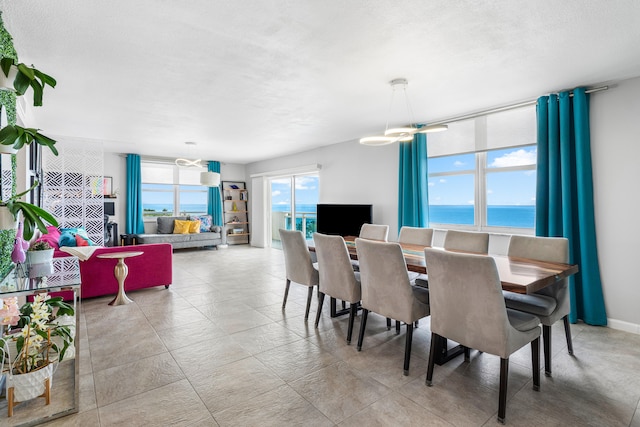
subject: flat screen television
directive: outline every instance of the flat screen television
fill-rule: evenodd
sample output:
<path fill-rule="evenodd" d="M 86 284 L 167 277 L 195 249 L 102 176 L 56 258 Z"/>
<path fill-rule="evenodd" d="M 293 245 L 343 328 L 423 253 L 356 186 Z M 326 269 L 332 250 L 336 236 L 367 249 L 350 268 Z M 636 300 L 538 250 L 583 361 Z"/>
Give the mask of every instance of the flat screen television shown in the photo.
<path fill-rule="evenodd" d="M 372 205 L 368 204 L 317 204 L 317 232 L 325 234 L 347 236 L 358 236 L 363 223 L 372 223 Z"/>

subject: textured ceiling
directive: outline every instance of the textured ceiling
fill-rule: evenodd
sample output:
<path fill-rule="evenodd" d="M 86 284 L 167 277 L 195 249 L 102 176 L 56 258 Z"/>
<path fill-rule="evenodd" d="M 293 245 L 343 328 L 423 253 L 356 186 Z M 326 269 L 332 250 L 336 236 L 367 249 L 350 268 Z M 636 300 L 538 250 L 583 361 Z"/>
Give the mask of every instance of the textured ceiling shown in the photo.
<path fill-rule="evenodd" d="M 640 76 L 640 0 L 453 1 L 449 0 L 313 0 L 264 1 L 74 0 L 0 0 L 0 10 L 21 60 L 57 78 L 58 87 L 45 90 L 44 107 L 28 109 L 26 125 L 42 128 L 46 135 L 88 138 L 107 141 L 106 150 L 172 157 L 186 154 L 233 163 L 247 163 L 380 133 L 387 122 L 391 90 L 387 82 L 398 77 L 405 77 L 416 121 L 431 121 L 536 97 L 552 91 Z M 406 111 L 397 105 L 390 117 L 392 124 L 406 122 Z M 191 153 L 185 152 L 185 140 L 199 143 Z"/>

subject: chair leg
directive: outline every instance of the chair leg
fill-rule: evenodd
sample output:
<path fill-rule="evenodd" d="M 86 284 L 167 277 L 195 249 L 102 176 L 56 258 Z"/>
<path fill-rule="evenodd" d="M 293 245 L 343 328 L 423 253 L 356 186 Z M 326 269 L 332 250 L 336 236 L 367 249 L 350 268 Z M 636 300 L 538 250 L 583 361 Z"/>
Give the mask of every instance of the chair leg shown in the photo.
<path fill-rule="evenodd" d="M 432 387 L 432 380 L 435 362 L 436 358 L 436 354 L 440 351 L 438 344 L 440 338 L 437 334 L 433 333 L 431 335 L 431 341 L 429 354 L 428 367 L 426 379 L 426 385 Z"/>
<path fill-rule="evenodd" d="M 397 320 L 395 322 L 396 335 L 399 335 L 400 333 L 401 326 L 401 322 Z"/>
<path fill-rule="evenodd" d="M 369 310 L 363 308 L 362 316 L 361 319 L 361 323 L 358 341 L 357 346 L 357 351 L 361 351 L 362 346 L 363 342 L 366 325 Z"/>
<path fill-rule="evenodd" d="M 342 301 L 342 308 L 343 310 L 346 309 L 346 303 L 343 299 Z"/>
<path fill-rule="evenodd" d="M 539 345 L 539 337 L 531 342 L 532 361 L 533 377 L 533 391 L 539 391 L 540 385 L 540 368 Z"/>
<path fill-rule="evenodd" d="M 391 320 L 390 318 L 386 318 L 387 328 L 387 330 L 390 330 L 391 328 Z"/>
<path fill-rule="evenodd" d="M 500 371 L 500 378 L 499 401 L 498 420 L 501 424 L 505 423 L 506 410 L 507 392 L 509 362 L 509 358 L 501 358 Z"/>
<path fill-rule="evenodd" d="M 350 303 L 350 311 L 348 327 L 347 338 L 347 344 L 351 343 L 353 327 L 354 325 L 354 321 L 357 314 L 358 304 L 356 303 Z"/>
<path fill-rule="evenodd" d="M 565 332 L 568 350 L 568 354 L 573 355 L 573 351 L 572 340 L 570 325 L 568 317 L 568 315 L 567 315 L 563 317 L 563 319 Z"/>
<path fill-rule="evenodd" d="M 321 315 L 325 294 L 321 292 L 320 292 L 318 296 L 318 305 L 316 317 L 314 327 L 317 328 L 318 326 Z"/>
<path fill-rule="evenodd" d="M 419 327 L 419 320 L 416 320 L 414 325 L 416 329 L 417 328 Z"/>
<path fill-rule="evenodd" d="M 552 349 L 551 348 L 551 326 L 542 325 L 543 331 L 543 345 L 545 365 L 545 376 L 550 377 L 552 376 L 551 359 L 552 354 L 551 353 Z"/>
<path fill-rule="evenodd" d="M 304 320 L 307 321 L 308 319 L 309 312 L 313 294 L 313 287 L 309 287 L 308 290 L 308 295 L 305 314 Z"/>
<path fill-rule="evenodd" d="M 409 371 L 410 361 L 412 341 L 413 329 L 413 322 L 411 322 L 406 324 L 405 352 L 404 363 L 404 369 L 403 374 L 408 377 Z"/>
<path fill-rule="evenodd" d="M 287 299 L 289 291 L 291 281 L 288 278 L 286 281 L 286 285 L 284 297 L 282 307 L 282 309 L 285 309 Z"/>

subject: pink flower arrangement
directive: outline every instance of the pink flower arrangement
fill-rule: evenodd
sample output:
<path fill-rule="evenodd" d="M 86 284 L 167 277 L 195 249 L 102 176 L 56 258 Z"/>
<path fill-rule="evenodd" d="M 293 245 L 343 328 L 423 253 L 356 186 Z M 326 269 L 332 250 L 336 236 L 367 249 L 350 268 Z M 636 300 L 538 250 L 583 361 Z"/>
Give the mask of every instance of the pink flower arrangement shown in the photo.
<path fill-rule="evenodd" d="M 11 298 L 0 299 L 2 303 L 0 306 L 0 325 L 8 325 L 15 326 L 18 322 L 20 318 L 20 313 L 17 300 L 17 297 L 9 297 Z"/>

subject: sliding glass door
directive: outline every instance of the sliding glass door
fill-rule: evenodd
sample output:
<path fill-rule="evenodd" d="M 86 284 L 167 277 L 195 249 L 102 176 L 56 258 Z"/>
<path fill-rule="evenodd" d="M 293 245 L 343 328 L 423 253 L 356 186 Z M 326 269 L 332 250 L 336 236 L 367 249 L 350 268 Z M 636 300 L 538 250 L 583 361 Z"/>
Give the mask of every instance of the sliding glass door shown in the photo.
<path fill-rule="evenodd" d="M 301 175 L 289 175 L 270 179 L 270 186 L 271 226 L 272 246 L 281 248 L 278 229 L 297 230 L 302 231 L 307 239 L 311 239 L 313 234 L 316 230 L 316 206 L 318 202 L 318 186 L 319 180 L 318 173 Z"/>

